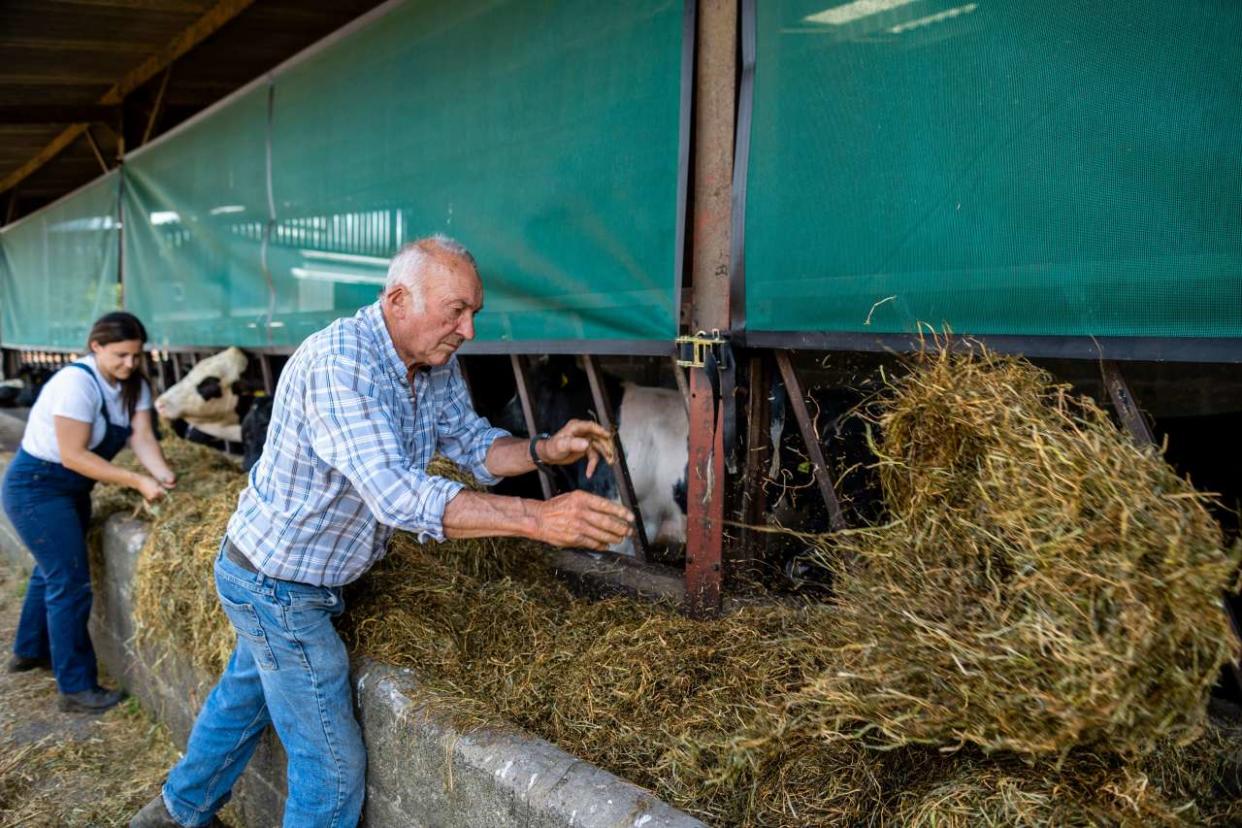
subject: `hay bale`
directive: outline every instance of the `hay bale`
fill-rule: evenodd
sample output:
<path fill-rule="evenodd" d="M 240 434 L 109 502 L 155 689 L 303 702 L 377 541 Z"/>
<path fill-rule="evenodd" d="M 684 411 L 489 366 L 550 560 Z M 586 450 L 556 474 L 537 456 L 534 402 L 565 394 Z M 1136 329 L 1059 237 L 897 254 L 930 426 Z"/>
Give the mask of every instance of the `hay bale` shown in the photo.
<path fill-rule="evenodd" d="M 1151 448 L 1138 447 L 1088 398 L 1077 398 L 1026 361 L 989 355 L 966 357 L 942 353 L 920 359 L 909 374 L 891 383 L 867 415 L 884 436 L 876 448 L 890 523 L 821 539 L 824 562 L 836 570 L 843 650 L 840 663 L 808 684 L 793 700 L 794 714 L 881 747 L 921 744 L 952 748 L 967 744 L 1034 755 L 1060 754 L 1079 746 L 1140 756 L 1162 741 L 1192 739 L 1201 727 L 1208 690 L 1235 647 L 1219 599 L 1236 572 L 1238 553 L 1223 551 L 1221 534 L 1199 495 Z"/>

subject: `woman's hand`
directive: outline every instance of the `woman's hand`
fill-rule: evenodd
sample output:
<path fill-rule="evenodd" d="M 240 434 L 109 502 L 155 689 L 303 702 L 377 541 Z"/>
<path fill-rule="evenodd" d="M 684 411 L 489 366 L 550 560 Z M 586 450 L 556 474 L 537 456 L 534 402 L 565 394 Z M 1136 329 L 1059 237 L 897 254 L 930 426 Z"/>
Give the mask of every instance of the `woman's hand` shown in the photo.
<path fill-rule="evenodd" d="M 166 489 L 170 489 L 176 487 L 176 474 L 170 470 L 166 470 L 165 472 L 155 475 L 155 479 Z"/>
<path fill-rule="evenodd" d="M 139 475 L 134 487 L 143 497 L 147 502 L 153 502 L 161 499 L 165 496 L 166 490 L 164 486 L 158 481 L 152 477 L 143 475 Z"/>

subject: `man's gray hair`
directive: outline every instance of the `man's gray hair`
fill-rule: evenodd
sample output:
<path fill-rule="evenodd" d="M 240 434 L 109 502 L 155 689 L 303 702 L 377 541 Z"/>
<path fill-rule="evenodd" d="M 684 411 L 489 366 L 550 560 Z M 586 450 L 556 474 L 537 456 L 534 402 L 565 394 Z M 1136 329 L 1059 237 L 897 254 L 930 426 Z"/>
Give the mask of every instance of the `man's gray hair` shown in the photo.
<path fill-rule="evenodd" d="M 422 288 L 422 277 L 428 265 L 449 258 L 455 258 L 466 262 L 478 273 L 476 259 L 465 246 L 456 240 L 443 234 L 436 234 L 404 244 L 398 251 L 389 264 L 384 291 L 386 293 L 399 285 L 406 287 L 410 292 L 417 309 L 422 311 L 425 293 Z"/>

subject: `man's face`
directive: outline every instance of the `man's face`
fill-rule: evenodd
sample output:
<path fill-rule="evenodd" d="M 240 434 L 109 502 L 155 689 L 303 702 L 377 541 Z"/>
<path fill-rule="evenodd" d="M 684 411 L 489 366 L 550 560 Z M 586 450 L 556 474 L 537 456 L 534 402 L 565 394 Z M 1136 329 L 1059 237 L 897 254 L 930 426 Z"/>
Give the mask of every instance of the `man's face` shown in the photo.
<path fill-rule="evenodd" d="M 464 260 L 446 257 L 434 260 L 423 275 L 421 286 L 412 289 L 424 291 L 423 309 L 419 310 L 416 297 L 406 288 L 390 291 L 385 296 L 384 304 L 392 338 L 399 355 L 405 363 L 432 366 L 445 365 L 461 344 L 475 337 L 474 316 L 482 309 L 483 293 L 481 281 L 471 266 Z"/>

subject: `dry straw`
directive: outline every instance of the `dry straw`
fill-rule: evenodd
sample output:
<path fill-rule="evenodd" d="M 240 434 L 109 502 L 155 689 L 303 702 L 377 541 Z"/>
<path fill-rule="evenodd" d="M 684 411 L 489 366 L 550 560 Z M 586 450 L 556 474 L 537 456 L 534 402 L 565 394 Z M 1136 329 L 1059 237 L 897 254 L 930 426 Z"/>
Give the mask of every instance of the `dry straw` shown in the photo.
<path fill-rule="evenodd" d="M 839 664 L 802 689 L 791 712 L 824 732 L 842 732 L 879 747 L 919 744 L 951 749 L 966 744 L 1033 755 L 1060 754 L 1079 747 L 1139 756 L 1164 739 L 1185 740 L 1197 735 L 1210 687 L 1236 648 L 1219 601 L 1237 567 L 1237 554 L 1223 551 L 1221 533 L 1200 496 L 1150 447 L 1140 447 L 1118 430 L 1101 409 L 1024 361 L 984 353 L 965 357 L 944 352 L 924 357 L 871 406 L 869 417 L 882 438 L 875 448 L 890 523 L 821 539 L 824 561 L 835 570 L 843 647 Z"/>
<path fill-rule="evenodd" d="M 673 609 L 616 598 L 593 603 L 574 598 L 555 576 L 546 548 L 520 541 L 486 539 L 423 545 L 398 532 L 384 560 L 348 590 L 342 635 L 355 652 L 416 670 L 424 703 L 441 706 L 463 726 L 511 722 L 642 785 L 713 824 L 727 826 L 1054 824 L 1228 824 L 1237 798 L 1220 781 L 1236 772 L 1236 745 L 1213 729 L 1199 738 L 1208 686 L 1231 649 L 1218 598 L 1235 568 L 1198 496 L 1151 451 L 1135 448 L 1091 402 L 1075 399 L 1026 362 L 983 357 L 924 357 L 870 408 L 891 523 L 821 539 L 825 561 L 836 571 L 839 605 L 754 602 L 716 621 L 692 622 Z M 180 492 L 156 519 L 140 567 L 139 621 L 144 632 L 217 667 L 233 641 L 214 602 L 209 569 L 241 478 L 207 476 L 183 506 Z"/>

